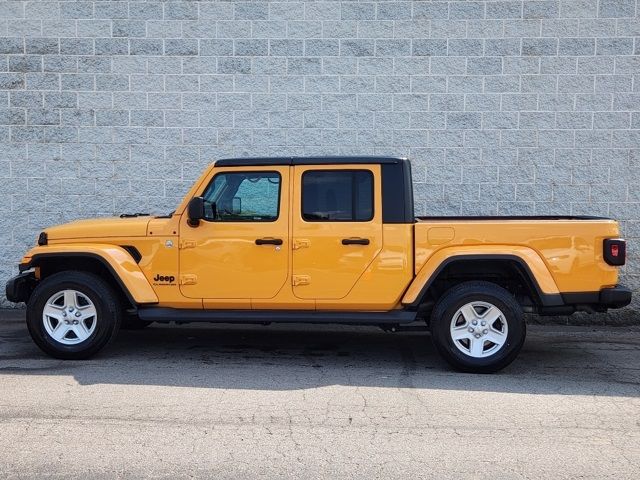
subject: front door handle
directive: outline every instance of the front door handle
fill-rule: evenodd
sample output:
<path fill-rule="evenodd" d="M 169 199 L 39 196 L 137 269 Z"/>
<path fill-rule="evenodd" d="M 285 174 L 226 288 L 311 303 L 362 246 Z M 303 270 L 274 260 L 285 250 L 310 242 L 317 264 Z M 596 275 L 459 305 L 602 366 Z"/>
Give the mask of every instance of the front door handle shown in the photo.
<path fill-rule="evenodd" d="M 354 237 L 352 238 L 348 238 L 342 239 L 342 244 L 345 245 L 368 245 L 370 244 L 370 240 L 366 238 L 358 238 Z"/>
<path fill-rule="evenodd" d="M 280 245 L 284 244 L 282 239 L 274 238 L 260 238 L 255 240 L 255 244 L 258 245 Z"/>

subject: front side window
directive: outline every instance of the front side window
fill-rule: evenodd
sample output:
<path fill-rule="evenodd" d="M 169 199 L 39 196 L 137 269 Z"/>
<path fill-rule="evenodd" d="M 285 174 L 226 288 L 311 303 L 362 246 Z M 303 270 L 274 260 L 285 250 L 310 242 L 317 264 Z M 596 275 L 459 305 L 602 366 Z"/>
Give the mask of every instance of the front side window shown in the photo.
<path fill-rule="evenodd" d="M 370 221 L 373 217 L 373 173 L 368 170 L 313 170 L 304 172 L 302 179 L 302 216 L 305 221 L 348 221 L 355 222 Z"/>
<path fill-rule="evenodd" d="M 229 172 L 216 174 L 203 195 L 205 210 L 205 220 L 221 222 L 266 222 L 278 220 L 281 177 L 278 172 Z"/>

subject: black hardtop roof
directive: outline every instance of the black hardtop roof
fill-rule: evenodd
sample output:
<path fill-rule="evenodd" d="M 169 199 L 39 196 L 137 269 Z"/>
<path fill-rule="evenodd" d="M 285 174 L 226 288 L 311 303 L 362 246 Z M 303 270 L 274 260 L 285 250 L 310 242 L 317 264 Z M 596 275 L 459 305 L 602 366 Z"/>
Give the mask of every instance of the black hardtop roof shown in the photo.
<path fill-rule="evenodd" d="M 307 157 L 253 157 L 220 159 L 215 162 L 216 166 L 224 166 L 228 167 L 237 166 L 273 166 L 300 165 L 325 165 L 348 164 L 396 164 L 409 161 L 405 158 L 386 156 L 311 156 Z"/>

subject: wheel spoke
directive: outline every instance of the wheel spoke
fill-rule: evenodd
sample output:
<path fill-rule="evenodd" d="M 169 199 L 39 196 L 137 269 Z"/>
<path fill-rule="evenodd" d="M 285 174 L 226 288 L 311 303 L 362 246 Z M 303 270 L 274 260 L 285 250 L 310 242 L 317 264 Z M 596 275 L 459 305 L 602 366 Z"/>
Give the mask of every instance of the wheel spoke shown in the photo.
<path fill-rule="evenodd" d="M 60 321 L 52 331 L 52 335 L 55 340 L 60 341 L 65 338 L 70 329 L 70 326 Z"/>
<path fill-rule="evenodd" d="M 44 309 L 43 310 L 43 315 L 56 319 L 58 322 L 62 322 L 63 318 L 63 314 L 62 309 L 56 306 L 49 303 L 49 304 L 45 305 Z"/>
<path fill-rule="evenodd" d="M 476 338 L 472 338 L 471 337 L 470 342 L 469 350 L 472 356 L 478 357 L 482 356 L 482 354 L 484 350 L 484 339 L 482 338 L 478 339 Z"/>
<path fill-rule="evenodd" d="M 76 292 L 72 290 L 65 290 L 64 293 L 64 306 L 65 308 L 74 307 L 75 309 L 77 303 L 76 298 Z"/>
<path fill-rule="evenodd" d="M 460 311 L 465 319 L 467 323 L 469 323 L 477 319 L 478 316 L 477 313 L 471 304 L 467 304 L 460 309 Z"/>
<path fill-rule="evenodd" d="M 506 340 L 506 336 L 504 333 L 491 328 L 485 338 L 487 340 L 498 345 L 502 345 L 505 341 Z"/>
<path fill-rule="evenodd" d="M 452 331 L 452 338 L 453 340 L 457 340 L 470 339 L 472 336 L 468 331 L 466 326 L 464 327 L 457 328 Z"/>
<path fill-rule="evenodd" d="M 502 312 L 497 308 L 493 306 L 492 306 L 487 309 L 487 310 L 482 317 L 483 320 L 487 321 L 488 325 L 492 325 L 502 314 Z"/>
<path fill-rule="evenodd" d="M 89 330 L 86 326 L 82 320 L 72 327 L 74 332 L 80 341 L 87 339 L 89 335 Z"/>
<path fill-rule="evenodd" d="M 96 311 L 95 307 L 93 304 L 89 304 L 82 307 L 78 307 L 78 311 L 82 314 L 81 315 L 80 319 L 85 320 L 91 317 L 95 317 L 97 312 Z"/>

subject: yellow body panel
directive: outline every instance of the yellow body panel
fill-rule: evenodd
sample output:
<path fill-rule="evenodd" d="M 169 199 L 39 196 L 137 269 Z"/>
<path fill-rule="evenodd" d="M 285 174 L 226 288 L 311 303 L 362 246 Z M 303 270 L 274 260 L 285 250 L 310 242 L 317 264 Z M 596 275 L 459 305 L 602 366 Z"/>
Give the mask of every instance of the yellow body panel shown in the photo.
<path fill-rule="evenodd" d="M 357 282 L 344 298 L 336 300 L 317 300 L 317 310 L 356 310 L 385 311 L 400 308 L 400 301 L 407 285 L 413 280 L 413 250 L 412 233 L 413 225 L 401 224 L 389 224 L 383 226 L 384 243 L 382 248 L 360 277 Z"/>
<path fill-rule="evenodd" d="M 182 216 L 180 223 L 180 277 L 190 276 L 196 283 L 184 283 L 179 287 L 183 295 L 190 298 L 201 298 L 211 305 L 219 302 L 226 304 L 235 302 L 245 308 L 250 305 L 251 299 L 266 299 L 275 297 L 285 284 L 288 277 L 289 265 L 287 253 L 289 249 L 289 167 L 252 167 L 251 172 L 277 172 L 281 175 L 279 215 L 277 220 L 272 222 L 212 222 L 204 220 L 196 227 L 188 226 L 186 215 Z M 257 245 L 255 241 L 261 238 L 277 238 L 283 241 L 283 245 Z M 238 172 L 238 168 L 219 168 L 214 173 Z"/>
<path fill-rule="evenodd" d="M 618 268 L 608 265 L 603 258 L 602 245 L 604 238 L 614 238 L 619 235 L 618 222 L 603 219 L 585 220 L 542 219 L 502 220 L 498 218 L 494 220 L 431 220 L 427 218 L 415 224 L 415 247 L 417 282 L 426 277 L 431 269 L 437 268 L 437 263 L 450 256 L 458 254 L 491 251 L 495 253 L 523 255 L 527 252 L 527 263 L 535 275 L 541 288 L 545 293 L 564 292 L 595 292 L 618 283 Z M 447 237 L 444 242 L 441 234 L 434 243 L 431 232 L 435 229 L 449 229 Z M 413 284 L 408 291 L 404 301 L 409 299 L 417 287 Z"/>
<path fill-rule="evenodd" d="M 29 250 L 23 262 L 40 253 L 90 253 L 105 258 L 137 303 L 179 308 L 217 309 L 334 310 L 384 311 L 396 309 L 417 299 L 422 288 L 446 260 L 461 255 L 512 255 L 525 262 L 543 293 L 592 292 L 617 284 L 618 268 L 607 265 L 602 256 L 602 240 L 619 236 L 618 225 L 612 220 L 478 219 L 423 219 L 414 224 L 384 224 L 382 217 L 381 165 L 343 164 L 318 166 L 208 167 L 195 183 L 174 213 L 167 217 L 110 218 L 74 222 L 46 229 L 49 243 Z M 201 196 L 214 176 L 220 171 L 277 171 L 282 177 L 278 220 L 271 222 L 202 222 L 196 227 L 188 226 L 186 208 L 191 197 Z M 374 213 L 371 222 L 309 222 L 302 219 L 300 192 L 303 172 L 314 170 L 371 170 L 374 176 Z M 369 245 L 343 245 L 340 240 L 352 237 L 368 238 Z M 283 239 L 282 245 L 256 245 L 254 240 L 267 237 Z M 122 246 L 134 246 L 143 257 L 138 264 Z"/>
<path fill-rule="evenodd" d="M 436 274 L 439 267 L 448 260 L 469 255 L 508 255 L 520 258 L 529 268 L 542 292 L 549 294 L 556 294 L 560 293 L 552 276 L 541 257 L 531 248 L 511 245 L 459 245 L 441 249 L 429 257 L 420 270 L 404 295 L 402 302 L 408 304 L 416 300 L 423 286 Z"/>
<path fill-rule="evenodd" d="M 35 247 L 28 251 L 21 263 L 28 263 L 34 257 L 40 254 L 68 254 L 79 253 L 99 256 L 106 261 L 122 282 L 136 302 L 141 304 L 156 303 L 160 300 L 152 288 L 139 267 L 128 252 L 120 247 L 108 244 L 92 243 L 76 243 L 65 245 L 52 245 Z"/>
<path fill-rule="evenodd" d="M 141 237 L 147 236 L 147 226 L 151 217 L 145 216 L 140 217 L 127 218 L 113 217 L 83 220 L 79 220 L 68 223 L 47 228 L 48 240 L 53 241 L 62 239 L 66 240 L 94 238 Z"/>
<path fill-rule="evenodd" d="M 380 171 L 380 165 L 346 165 L 298 166 L 294 168 L 294 178 L 292 210 L 293 256 L 293 275 L 301 282 L 293 286 L 294 295 L 301 299 L 313 299 L 321 303 L 326 300 L 334 300 L 329 304 L 335 304 L 337 300 L 344 299 L 365 273 L 368 267 L 380 253 L 383 247 L 382 214 Z M 348 221 L 333 222 L 325 221 L 305 221 L 302 217 L 301 191 L 302 177 L 307 171 L 356 170 L 372 171 L 374 180 L 374 207 L 373 218 L 369 221 L 356 222 Z M 369 245 L 343 245 L 341 241 L 352 237 L 369 240 Z"/>

